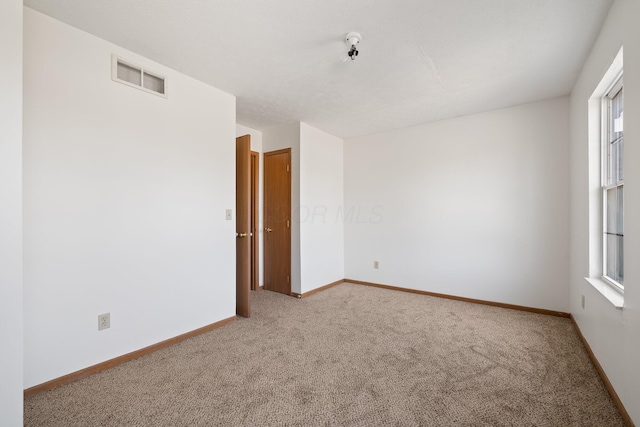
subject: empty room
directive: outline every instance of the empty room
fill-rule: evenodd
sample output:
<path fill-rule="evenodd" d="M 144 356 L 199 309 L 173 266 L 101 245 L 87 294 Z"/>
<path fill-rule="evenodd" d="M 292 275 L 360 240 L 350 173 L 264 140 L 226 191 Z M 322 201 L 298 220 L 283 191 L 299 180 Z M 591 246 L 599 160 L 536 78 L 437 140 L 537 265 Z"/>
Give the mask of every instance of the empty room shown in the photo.
<path fill-rule="evenodd" d="M 633 0 L 452 0 L 297 1 L 5 0 L 0 4 L 2 63 L 0 70 L 0 426 L 20 426 L 400 425 L 407 426 L 632 426 L 640 421 L 640 68 L 640 2 Z"/>

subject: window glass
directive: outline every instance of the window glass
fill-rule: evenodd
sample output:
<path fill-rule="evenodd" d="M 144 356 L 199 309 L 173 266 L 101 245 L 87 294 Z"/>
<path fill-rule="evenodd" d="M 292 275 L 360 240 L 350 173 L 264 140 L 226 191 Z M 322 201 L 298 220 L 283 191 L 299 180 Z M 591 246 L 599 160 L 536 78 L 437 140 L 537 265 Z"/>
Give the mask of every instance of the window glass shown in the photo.
<path fill-rule="evenodd" d="M 604 231 L 603 242 L 603 276 L 622 288 L 624 284 L 624 189 L 623 181 L 624 173 L 623 167 L 624 141 L 624 127 L 623 116 L 624 92 L 621 77 L 605 97 L 606 107 L 602 109 L 605 115 L 603 122 L 606 126 L 606 136 L 603 141 L 603 167 L 605 172 L 603 176 L 603 205 L 604 209 L 603 216 L 604 221 L 603 226 Z"/>

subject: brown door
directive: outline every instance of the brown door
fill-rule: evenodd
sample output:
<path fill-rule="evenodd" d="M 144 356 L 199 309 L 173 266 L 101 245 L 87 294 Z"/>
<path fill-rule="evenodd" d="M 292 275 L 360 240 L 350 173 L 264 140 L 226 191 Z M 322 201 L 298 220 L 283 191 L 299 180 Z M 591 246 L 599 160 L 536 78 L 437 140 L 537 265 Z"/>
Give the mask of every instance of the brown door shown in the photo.
<path fill-rule="evenodd" d="M 251 216 L 251 231 L 252 235 L 250 236 L 251 242 L 251 290 L 259 290 L 259 269 L 258 265 L 259 251 L 259 234 L 258 230 L 259 224 L 258 208 L 259 180 L 259 153 L 251 151 Z"/>
<path fill-rule="evenodd" d="M 290 279 L 291 265 L 291 230 L 290 226 L 291 214 L 291 149 L 287 149 L 264 153 L 264 273 L 264 289 L 289 295 L 291 291 Z"/>
<path fill-rule="evenodd" d="M 251 230 L 250 206 L 251 178 L 250 136 L 246 135 L 241 137 L 236 138 L 236 311 L 239 316 L 250 317 L 250 303 L 249 299 L 251 267 L 250 265 L 251 253 L 251 242 L 250 238 Z"/>

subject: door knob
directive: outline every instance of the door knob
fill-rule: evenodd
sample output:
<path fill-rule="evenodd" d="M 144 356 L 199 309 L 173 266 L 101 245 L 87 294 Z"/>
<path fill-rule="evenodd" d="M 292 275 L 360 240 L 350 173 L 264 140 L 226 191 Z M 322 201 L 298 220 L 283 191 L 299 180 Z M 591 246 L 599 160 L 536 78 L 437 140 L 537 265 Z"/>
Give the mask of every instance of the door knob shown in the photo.
<path fill-rule="evenodd" d="M 272 232 L 272 229 L 270 228 L 265 228 L 265 231 L 268 232 Z"/>
<path fill-rule="evenodd" d="M 246 233 L 237 233 L 237 237 L 246 237 L 249 235 Z"/>

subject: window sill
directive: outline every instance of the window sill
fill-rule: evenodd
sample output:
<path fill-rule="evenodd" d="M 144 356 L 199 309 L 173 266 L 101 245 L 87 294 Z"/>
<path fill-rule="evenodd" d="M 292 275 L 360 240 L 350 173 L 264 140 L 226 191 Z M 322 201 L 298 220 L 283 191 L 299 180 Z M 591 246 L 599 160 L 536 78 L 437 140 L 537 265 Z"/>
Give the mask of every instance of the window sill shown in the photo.
<path fill-rule="evenodd" d="M 586 281 L 589 283 L 613 305 L 616 309 L 620 309 L 620 310 L 624 308 L 624 295 L 615 289 L 610 285 L 601 279 L 595 278 L 591 278 L 585 277 Z"/>

